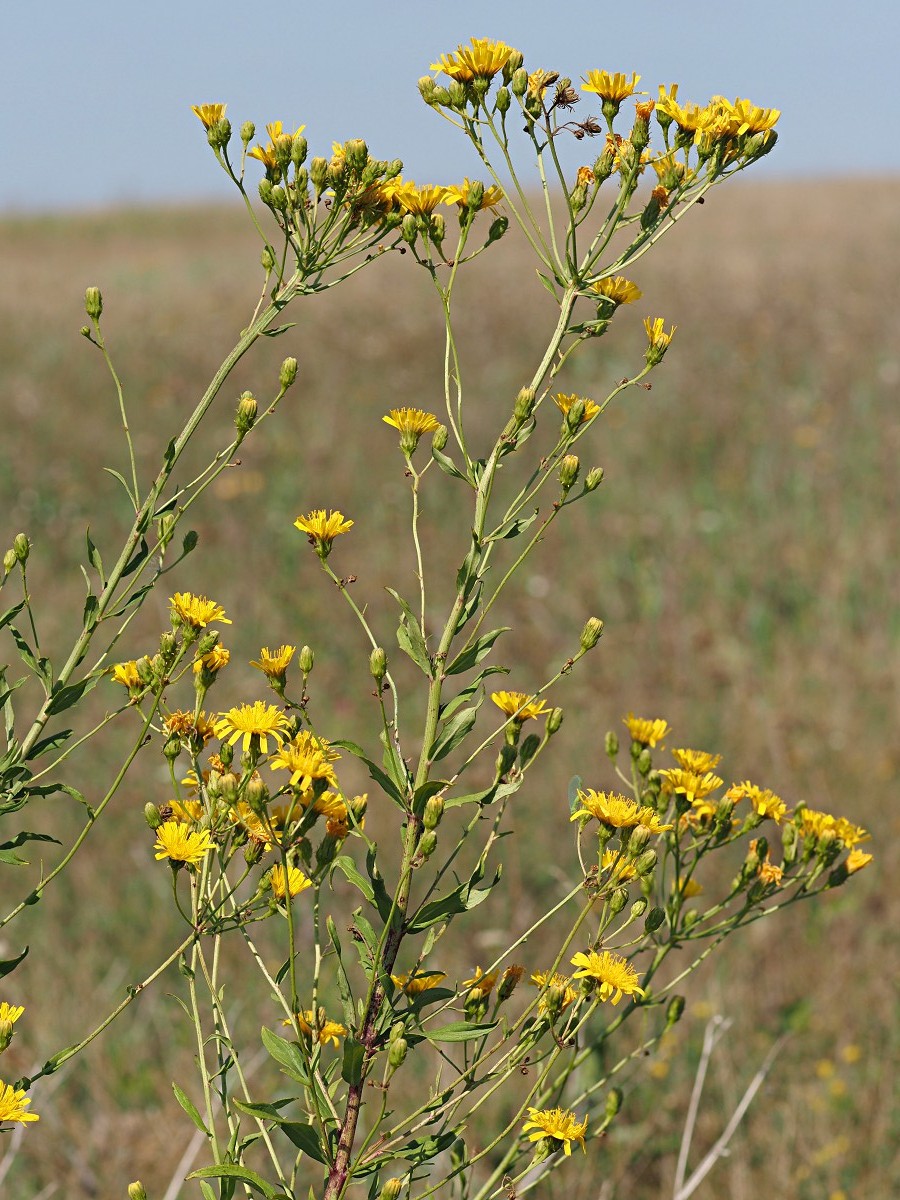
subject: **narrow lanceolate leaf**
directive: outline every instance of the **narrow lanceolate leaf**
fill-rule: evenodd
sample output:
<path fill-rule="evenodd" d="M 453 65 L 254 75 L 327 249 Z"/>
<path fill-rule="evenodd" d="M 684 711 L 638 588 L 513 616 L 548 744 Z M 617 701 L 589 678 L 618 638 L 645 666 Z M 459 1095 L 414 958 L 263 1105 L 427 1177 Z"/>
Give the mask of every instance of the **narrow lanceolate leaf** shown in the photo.
<path fill-rule="evenodd" d="M 106 581 L 102 559 L 96 545 L 92 542 L 89 527 L 86 531 L 86 541 L 88 561 L 93 568 L 97 571 L 100 581 L 101 587 L 105 587 Z"/>
<path fill-rule="evenodd" d="M 257 1173 L 245 1167 L 226 1163 L 199 1168 L 185 1177 L 189 1180 L 199 1180 L 213 1178 L 229 1179 L 243 1182 L 269 1200 L 275 1200 L 280 1193 Z"/>
<path fill-rule="evenodd" d="M 344 1042 L 341 1075 L 342 1079 L 351 1086 L 357 1085 L 361 1082 L 365 1055 L 365 1050 L 362 1044 L 348 1036 Z"/>
<path fill-rule="evenodd" d="M 497 1022 L 482 1023 L 455 1022 L 436 1029 L 425 1029 L 425 1035 L 428 1040 L 434 1042 L 462 1042 L 481 1038 L 496 1028 Z"/>
<path fill-rule="evenodd" d="M 198 1130 L 209 1137 L 209 1131 L 204 1123 L 198 1110 L 186 1094 L 174 1081 L 172 1085 L 175 1097 L 179 1104 L 190 1118 Z"/>
<path fill-rule="evenodd" d="M 472 707 L 457 712 L 443 727 L 439 732 L 429 752 L 429 758 L 433 761 L 437 761 L 443 758 L 459 745 L 471 730 L 475 723 L 478 708 Z"/>
<path fill-rule="evenodd" d="M 8 960 L 0 960 L 0 977 L 10 974 L 22 961 L 27 955 L 30 947 L 26 946 L 20 954 Z"/>
<path fill-rule="evenodd" d="M 48 714 L 53 715 L 57 714 L 72 706 L 96 686 L 102 676 L 102 671 L 88 676 L 76 683 L 60 687 L 55 687 L 51 693 L 51 698 L 47 708 Z"/>
<path fill-rule="evenodd" d="M 400 647 L 420 668 L 428 678 L 432 677 L 433 668 L 421 628 L 417 619 L 404 599 L 392 588 L 385 589 L 396 599 L 402 610 L 400 624 L 397 630 L 397 640 Z"/>
<path fill-rule="evenodd" d="M 295 1044 L 280 1037 L 265 1027 L 261 1031 L 261 1037 L 264 1047 L 272 1058 L 282 1066 L 290 1077 L 301 1083 L 308 1083 L 309 1078 L 301 1052 Z"/>
<path fill-rule="evenodd" d="M 462 673 L 472 668 L 485 657 L 492 647 L 495 641 L 505 632 L 509 631 L 510 627 L 501 627 L 482 636 L 460 653 L 444 670 L 447 675 Z"/>

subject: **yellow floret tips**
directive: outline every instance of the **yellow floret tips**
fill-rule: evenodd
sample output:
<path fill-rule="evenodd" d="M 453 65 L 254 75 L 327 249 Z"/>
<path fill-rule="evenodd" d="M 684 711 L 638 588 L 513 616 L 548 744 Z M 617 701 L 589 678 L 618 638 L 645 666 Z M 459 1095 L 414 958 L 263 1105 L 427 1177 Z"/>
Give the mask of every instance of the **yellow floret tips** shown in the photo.
<path fill-rule="evenodd" d="M 440 424 L 435 414 L 416 408 L 405 407 L 392 409 L 382 418 L 383 422 L 397 429 L 400 434 L 400 447 L 405 456 L 409 457 L 415 450 L 421 437 L 438 429 Z"/>
<path fill-rule="evenodd" d="M 215 735 L 233 746 L 241 739 L 244 752 L 256 749 L 263 754 L 268 754 L 270 737 L 277 748 L 285 739 L 291 728 L 289 719 L 276 706 L 257 701 L 252 704 L 244 704 L 219 714 L 215 722 Z"/>
<path fill-rule="evenodd" d="M 566 1156 L 571 1155 L 572 1144 L 577 1142 L 585 1153 L 585 1135 L 588 1123 L 587 1118 L 580 1122 L 574 1112 L 560 1108 L 542 1110 L 535 1108 L 528 1108 L 528 1119 L 522 1127 L 524 1134 L 531 1130 L 527 1139 L 532 1142 L 544 1142 L 545 1153 L 563 1149 Z"/>
<path fill-rule="evenodd" d="M 499 691 L 491 694 L 491 701 L 511 718 L 520 723 L 528 719 L 546 715 L 550 710 L 545 701 L 533 698 L 525 693 L 510 691 Z"/>
<path fill-rule="evenodd" d="M 16 1089 L 0 1080 L 0 1127 L 7 1122 L 17 1122 L 23 1124 L 36 1121 L 40 1119 L 38 1114 L 26 1111 L 31 1102 L 23 1089 Z"/>
<path fill-rule="evenodd" d="M 170 602 L 171 616 L 173 627 L 183 627 L 190 631 L 195 632 L 211 623 L 228 624 L 233 623 L 225 615 L 224 609 L 217 603 L 204 596 L 196 596 L 189 592 L 175 593 Z"/>
<path fill-rule="evenodd" d="M 168 858 L 173 865 L 197 866 L 214 846 L 209 830 L 197 832 L 189 829 L 185 823 L 177 820 L 170 820 L 161 824 L 156 831 L 157 837 L 155 858 L 159 860 Z"/>
<path fill-rule="evenodd" d="M 349 531 L 354 524 L 353 520 L 346 518 L 340 510 L 311 510 L 306 516 L 299 516 L 294 523 L 295 527 L 308 535 L 309 542 L 315 547 L 317 553 L 324 560 L 330 552 L 335 538 Z"/>
<path fill-rule="evenodd" d="M 516 52 L 504 42 L 472 37 L 469 45 L 459 45 L 456 51 L 441 55 L 439 61 L 431 64 L 430 70 L 442 73 L 459 82 L 468 83 L 478 79 L 489 80 L 501 71 Z"/>
<path fill-rule="evenodd" d="M 638 974 L 624 957 L 608 951 L 590 951 L 576 953 L 571 960 L 572 964 L 579 968 L 573 975 L 573 979 L 588 979 L 597 985 L 597 994 L 602 1002 L 610 1000 L 614 1006 L 618 1004 L 623 995 L 643 997 L 646 993 L 638 984 Z"/>

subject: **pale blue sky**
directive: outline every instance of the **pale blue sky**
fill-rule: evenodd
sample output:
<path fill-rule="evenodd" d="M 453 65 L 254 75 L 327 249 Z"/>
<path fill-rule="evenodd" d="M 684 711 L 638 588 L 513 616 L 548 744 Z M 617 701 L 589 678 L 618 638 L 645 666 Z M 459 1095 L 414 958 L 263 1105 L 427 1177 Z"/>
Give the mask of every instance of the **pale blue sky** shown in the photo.
<path fill-rule="evenodd" d="M 491 4 L 460 0 L 438 7 L 423 1 L 254 4 L 245 0 L 110 0 L 5 1 L 0 83 L 6 150 L 0 176 L 0 210 L 68 209 L 129 202 L 229 197 L 229 184 L 213 161 L 189 104 L 225 100 L 236 127 L 244 119 L 306 124 L 312 152 L 328 152 L 331 141 L 363 135 L 376 156 L 404 158 L 406 175 L 426 183 L 478 172 L 467 143 L 420 101 L 415 83 L 436 56 L 474 35 L 501 38 L 523 50 L 528 67 L 546 66 L 577 77 L 593 68 L 640 72 L 652 95 L 658 82 L 681 81 L 681 97 L 703 101 L 716 92 L 783 109 L 779 147 L 753 172 L 785 175 L 900 172 L 896 114 L 897 53 L 900 46 L 900 0 L 793 0 L 646 0 L 635 2 L 525 0 Z"/>

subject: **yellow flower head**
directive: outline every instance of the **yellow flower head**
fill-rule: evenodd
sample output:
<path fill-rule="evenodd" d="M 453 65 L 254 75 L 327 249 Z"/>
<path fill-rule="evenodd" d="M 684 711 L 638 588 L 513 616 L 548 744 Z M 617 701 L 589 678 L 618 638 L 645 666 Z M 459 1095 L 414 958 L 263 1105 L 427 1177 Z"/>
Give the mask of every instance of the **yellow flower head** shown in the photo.
<path fill-rule="evenodd" d="M 772 884 L 780 886 L 783 875 L 783 868 L 771 862 L 768 857 L 761 863 L 760 863 L 757 876 L 760 882 L 767 885 Z"/>
<path fill-rule="evenodd" d="M 633 800 L 620 794 L 600 792 L 590 789 L 577 792 L 581 806 L 572 815 L 571 820 L 593 817 L 612 828 L 632 828 L 640 825 L 648 828 L 652 835 L 671 830 L 673 825 L 663 825 L 655 810 L 648 806 L 641 806 Z"/>
<path fill-rule="evenodd" d="M 741 135 L 745 133 L 757 133 L 773 128 L 781 114 L 780 110 L 762 108 L 752 105 L 749 99 L 736 99 L 733 103 L 723 100 L 722 105 L 738 124 L 737 134 Z"/>
<path fill-rule="evenodd" d="M 294 523 L 295 527 L 308 535 L 310 543 L 314 545 L 319 553 L 324 557 L 329 553 L 333 542 L 336 537 L 347 532 L 354 524 L 353 520 L 346 519 L 340 510 L 313 510 L 305 516 L 299 516 Z"/>
<path fill-rule="evenodd" d="M 548 86 L 557 82 L 560 79 L 559 72 L 539 68 L 528 75 L 528 91 L 531 96 L 540 99 Z"/>
<path fill-rule="evenodd" d="M 199 118 L 206 129 L 208 130 L 217 124 L 224 117 L 227 105 L 220 103 L 206 104 L 191 106 L 194 114 Z"/>
<path fill-rule="evenodd" d="M 331 783 L 335 783 L 335 774 L 331 764 L 340 758 L 340 753 L 331 749 L 327 740 L 318 737 L 308 730 L 302 730 L 290 741 L 284 743 L 270 761 L 270 766 L 274 769 L 283 769 L 291 771 L 290 786 L 297 786 L 304 791 L 311 787 L 313 780 L 324 779 Z"/>
<path fill-rule="evenodd" d="M 286 874 L 283 864 L 277 864 L 271 869 L 269 878 L 273 894 L 279 900 L 284 900 L 286 895 L 295 896 L 312 886 L 312 881 L 297 867 L 289 865 Z"/>
<path fill-rule="evenodd" d="M 635 717 L 633 713 L 629 713 L 623 719 L 632 740 L 654 749 L 670 731 L 670 727 L 665 719 L 650 719 Z"/>
<path fill-rule="evenodd" d="M 297 1026 L 302 1034 L 310 1038 L 314 1037 L 322 1046 L 331 1041 L 335 1048 L 339 1048 L 339 1039 L 346 1035 L 348 1029 L 342 1024 L 325 1018 L 323 1009 L 318 1014 L 311 1009 L 296 1014 Z M 291 1024 L 286 1019 L 283 1024 Z"/>
<path fill-rule="evenodd" d="M 621 276 L 613 276 L 600 279 L 591 284 L 592 291 L 612 302 L 615 306 L 632 303 L 641 298 L 643 293 L 634 283 Z"/>
<path fill-rule="evenodd" d="M 648 338 L 647 361 L 652 366 L 661 361 L 670 344 L 676 330 L 677 326 L 673 324 L 668 332 L 664 331 L 665 322 L 663 317 L 646 317 L 643 323 Z"/>
<path fill-rule="evenodd" d="M 433 213 L 438 205 L 445 202 L 446 187 L 436 185 L 427 185 L 417 186 L 414 181 L 403 181 L 398 179 L 390 183 L 386 190 L 398 207 L 403 211 L 418 216 L 427 216 Z"/>
<path fill-rule="evenodd" d="M 175 593 L 170 601 L 170 605 L 173 624 L 185 626 L 195 631 L 211 623 L 232 624 L 231 620 L 225 618 L 224 610 L 220 605 L 204 596 L 194 596 L 191 592 Z"/>
<path fill-rule="evenodd" d="M 571 982 L 568 977 L 560 973 L 548 972 L 536 972 L 531 975 L 531 982 L 542 990 L 543 994 L 539 1000 L 538 1007 L 540 1012 L 545 1014 L 549 1011 L 550 1003 L 549 990 L 555 989 L 559 997 L 558 1014 L 563 1011 L 574 1002 L 578 995 L 577 989 L 571 986 Z"/>
<path fill-rule="evenodd" d="M 581 91 L 598 94 L 605 101 L 610 101 L 618 105 L 626 98 L 633 93 L 641 77 L 633 72 L 630 81 L 624 73 L 617 72 L 613 74 L 600 70 L 591 70 L 584 81 Z"/>
<path fill-rule="evenodd" d="M 420 438 L 425 434 L 436 430 L 440 424 L 434 414 L 415 408 L 406 407 L 390 410 L 389 414 L 383 416 L 382 420 L 399 431 L 401 436 L 400 443 L 402 449 L 407 456 L 414 451 Z"/>
<path fill-rule="evenodd" d="M 721 755 L 690 749 L 672 748 L 671 753 L 680 767 L 687 771 L 704 774 L 715 769 L 721 760 Z"/>
<path fill-rule="evenodd" d="M 834 828 L 836 834 L 848 849 L 852 849 L 857 843 L 870 840 L 871 835 L 863 827 L 856 825 L 843 817 L 837 817 Z"/>
<path fill-rule="evenodd" d="M 473 185 L 467 176 L 460 186 L 451 185 L 444 188 L 443 204 L 456 205 L 461 209 L 469 208 L 470 192 Z M 496 205 L 503 199 L 503 190 L 495 185 L 483 189 L 483 195 L 476 211 L 483 211 Z"/>
<path fill-rule="evenodd" d="M 601 872 L 611 872 L 609 881 L 618 884 L 624 883 L 636 878 L 637 874 L 635 866 L 627 861 L 622 854 L 612 849 L 606 848 L 603 853 L 601 863 Z"/>
<path fill-rule="evenodd" d="M 183 800 L 173 799 L 169 805 L 172 820 L 196 825 L 204 814 L 204 806 L 200 800 Z"/>
<path fill-rule="evenodd" d="M 579 1122 L 574 1112 L 560 1108 L 541 1110 L 529 1107 L 527 1120 L 522 1127 L 524 1133 L 530 1129 L 535 1131 L 528 1135 L 528 1141 L 537 1142 L 547 1138 L 553 1145 L 553 1150 L 563 1148 L 566 1156 L 570 1156 L 573 1142 L 581 1145 L 582 1150 L 586 1153 L 584 1136 L 587 1129 L 587 1117 L 583 1122 Z"/>
<path fill-rule="evenodd" d="M 251 837 L 261 844 L 264 852 L 268 852 L 277 843 L 281 841 L 281 831 L 276 827 L 278 823 L 275 813 L 267 814 L 263 817 L 245 801 L 241 800 L 229 812 L 229 817 L 233 824 L 241 826 Z M 253 773 L 257 778 L 259 773 Z"/>
<path fill-rule="evenodd" d="M 660 94 L 655 110 L 670 122 L 674 121 L 684 133 L 693 135 L 710 119 L 707 109 L 694 103 L 690 103 L 684 106 L 679 105 L 675 99 L 677 88 L 674 84 L 672 94 L 666 94 L 660 85 Z"/>
<path fill-rule="evenodd" d="M 272 171 L 277 167 L 276 146 L 283 137 L 291 140 L 301 134 L 306 127 L 305 125 L 298 126 L 293 134 L 285 134 L 281 120 L 266 124 L 266 128 L 271 140 L 264 148 L 258 144 L 248 151 L 248 155 L 256 158 L 264 164 L 268 171 Z"/>
<path fill-rule="evenodd" d="M 873 855 L 869 854 L 857 849 L 853 849 L 849 854 L 845 864 L 848 874 L 852 874 L 866 867 L 873 859 Z"/>
<path fill-rule="evenodd" d="M 224 667 L 228 665 L 230 658 L 230 651 L 223 646 L 217 645 L 210 652 L 197 659 L 193 664 L 193 672 L 198 675 L 204 669 L 215 675 Z"/>
<path fill-rule="evenodd" d="M 680 768 L 661 769 L 660 774 L 664 780 L 663 789 L 670 793 L 683 793 L 691 803 L 704 799 L 723 784 L 723 780 L 710 771 L 703 775 Z"/>
<path fill-rule="evenodd" d="M 243 751 L 249 751 L 255 738 L 262 753 L 267 754 L 269 750 L 269 737 L 278 747 L 284 740 L 291 726 L 288 718 L 276 706 L 257 701 L 252 704 L 244 704 L 219 714 L 215 724 L 215 735 L 233 745 L 243 738 Z"/>
<path fill-rule="evenodd" d="M 16 1122 L 25 1123 L 39 1120 L 39 1114 L 26 1112 L 26 1108 L 31 1102 L 22 1088 L 18 1090 L 0 1080 L 0 1127 L 6 1122 Z"/>
<path fill-rule="evenodd" d="M 24 1006 L 13 1006 L 4 1001 L 0 1003 L 0 1026 L 6 1024 L 13 1025 L 25 1011 Z"/>
<path fill-rule="evenodd" d="M 638 986 L 638 975 L 625 958 L 619 955 L 606 951 L 577 952 L 571 960 L 572 964 L 579 968 L 573 975 L 573 979 L 589 979 L 599 984 L 598 995 L 602 1001 L 611 1000 L 614 1005 L 618 1004 L 623 994 L 644 997 L 644 990 Z"/>
<path fill-rule="evenodd" d="M 762 789 L 747 780 L 731 786 L 726 793 L 726 798 L 736 802 L 742 799 L 747 799 L 756 813 L 760 817 L 773 819 L 776 823 L 780 823 L 784 818 L 787 812 L 787 807 L 784 801 L 769 789 Z"/>
<path fill-rule="evenodd" d="M 583 412 L 580 425 L 597 415 L 600 411 L 600 407 L 593 401 L 586 397 L 581 397 L 576 394 L 569 394 L 557 393 L 554 397 L 554 402 L 565 417 L 573 405 L 577 400 L 581 400 L 583 404 Z"/>
<path fill-rule="evenodd" d="M 437 63 L 432 63 L 430 69 L 447 75 L 453 79 L 465 83 L 477 78 L 490 79 L 502 70 L 513 53 L 513 48 L 500 41 L 472 37 L 468 46 L 459 45 L 456 52 L 442 55 Z"/>
<path fill-rule="evenodd" d="M 270 679 L 279 679 L 283 681 L 286 671 L 296 651 L 296 647 L 289 645 L 283 645 L 274 651 L 270 651 L 268 647 L 263 647 L 260 652 L 260 661 L 252 660 L 249 664 L 259 669 Z"/>
<path fill-rule="evenodd" d="M 499 973 L 496 969 L 488 973 L 484 973 L 480 966 L 476 966 L 474 977 L 463 981 L 461 986 L 470 991 L 476 989 L 482 997 L 488 997 L 491 993 L 496 983 Z"/>
<path fill-rule="evenodd" d="M 161 824 L 156 830 L 157 840 L 154 847 L 156 851 L 155 858 L 159 860 L 166 858 L 173 862 L 178 862 L 193 866 L 197 865 L 214 846 L 209 830 L 194 832 L 179 820 L 170 820 Z"/>
<path fill-rule="evenodd" d="M 532 699 L 528 694 L 514 691 L 499 691 L 491 694 L 491 700 L 506 714 L 517 721 L 522 722 L 527 719 L 546 715 L 550 710 L 543 700 Z"/>
<path fill-rule="evenodd" d="M 131 691 L 139 692 L 145 687 L 140 678 L 136 661 L 132 660 L 115 665 L 112 670 L 111 677 L 113 681 L 126 687 Z"/>
<path fill-rule="evenodd" d="M 391 978 L 394 984 L 408 996 L 416 996 L 427 990 L 436 988 L 447 975 L 442 972 L 426 974 L 414 974 L 412 977 L 405 973 L 392 974 Z"/>

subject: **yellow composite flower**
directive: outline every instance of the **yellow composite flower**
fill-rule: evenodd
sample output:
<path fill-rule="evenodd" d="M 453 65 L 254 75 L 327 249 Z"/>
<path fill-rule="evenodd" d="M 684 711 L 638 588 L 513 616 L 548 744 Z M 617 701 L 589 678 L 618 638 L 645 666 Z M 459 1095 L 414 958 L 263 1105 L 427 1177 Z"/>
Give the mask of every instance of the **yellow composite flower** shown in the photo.
<path fill-rule="evenodd" d="M 764 132 L 774 127 L 781 115 L 780 110 L 763 108 L 752 105 L 749 99 L 737 99 L 732 103 L 720 97 L 721 105 L 738 124 L 737 134 Z"/>
<path fill-rule="evenodd" d="M 473 183 L 466 177 L 460 186 L 451 185 L 444 187 L 444 197 L 442 203 L 449 205 L 457 205 L 460 209 L 468 208 L 470 191 Z M 497 186 L 490 186 L 483 189 L 483 195 L 477 211 L 483 211 L 496 205 L 503 200 L 504 194 L 501 188 Z"/>
<path fill-rule="evenodd" d="M 16 1089 L 0 1080 L 0 1127 L 6 1122 L 17 1122 L 24 1123 L 36 1121 L 40 1119 L 38 1114 L 27 1112 L 27 1107 L 31 1102 L 23 1089 Z"/>
<path fill-rule="evenodd" d="M 862 827 L 854 824 L 843 817 L 838 817 L 804 806 L 796 811 L 794 819 L 804 836 L 818 838 L 828 832 L 843 842 L 847 848 L 851 849 L 860 842 L 870 840 L 870 834 Z"/>
<path fill-rule="evenodd" d="M 5 1001 L 0 1002 L 0 1026 L 6 1024 L 13 1025 L 25 1011 L 24 1006 L 14 1006 Z"/>
<path fill-rule="evenodd" d="M 262 701 L 257 701 L 252 704 L 243 704 L 219 714 L 215 722 L 215 732 L 217 737 L 233 746 L 242 738 L 242 747 L 245 752 L 249 751 L 254 738 L 258 739 L 259 748 L 264 755 L 269 753 L 269 737 L 278 746 L 283 742 L 290 728 L 290 722 L 286 715 L 273 705 L 269 705 Z"/>
<path fill-rule="evenodd" d="M 682 106 L 676 102 L 674 95 L 665 95 L 661 86 L 656 108 L 657 114 L 661 113 L 671 121 L 675 122 L 684 133 L 695 134 L 709 118 L 709 112 L 705 107 L 692 103 Z"/>
<path fill-rule="evenodd" d="M 570 1156 L 572 1143 L 579 1143 L 586 1154 L 585 1141 L 584 1137 L 588 1123 L 587 1117 L 581 1123 L 574 1112 L 560 1108 L 541 1110 L 529 1106 L 528 1119 L 523 1126 L 523 1132 L 534 1130 L 528 1137 L 529 1141 L 535 1142 L 547 1139 L 554 1143 L 554 1149 L 563 1148 L 566 1156 Z"/>
<path fill-rule="evenodd" d="M 632 799 L 616 793 L 599 792 L 592 789 L 578 790 L 577 796 L 581 806 L 573 812 L 571 820 L 593 817 L 610 827 L 617 828 L 632 828 L 644 825 L 653 835 L 673 829 L 672 824 L 662 824 L 658 815 L 652 807 L 640 805 Z"/>
<path fill-rule="evenodd" d="M 111 677 L 113 681 L 126 687 L 130 690 L 140 691 L 144 686 L 140 678 L 136 661 L 132 660 L 115 665 L 112 670 Z"/>
<path fill-rule="evenodd" d="M 758 879 L 764 884 L 775 884 L 777 887 L 781 885 L 783 874 L 783 868 L 771 862 L 768 857 L 759 865 L 758 874 Z"/>
<path fill-rule="evenodd" d="M 604 70 L 591 70 L 583 81 L 582 91 L 598 94 L 604 101 L 611 101 L 618 104 L 633 93 L 641 77 L 633 72 L 630 80 L 621 72 L 610 73 Z"/>
<path fill-rule="evenodd" d="M 652 318 L 646 317 L 643 322 L 648 339 L 649 350 L 666 352 L 678 326 L 673 325 L 669 331 L 665 332 L 665 321 L 663 317 Z"/>
<path fill-rule="evenodd" d="M 270 871 L 270 880 L 272 891 L 277 899 L 284 900 L 287 893 L 293 898 L 312 886 L 312 881 L 297 867 L 289 865 L 286 876 L 283 864 L 275 864 Z"/>
<path fill-rule="evenodd" d="M 701 895 L 704 891 L 703 886 L 692 878 L 682 880 L 679 890 L 683 898 L 688 899 Z"/>
<path fill-rule="evenodd" d="M 635 866 L 627 861 L 622 854 L 612 849 L 606 848 L 603 853 L 601 861 L 601 872 L 610 872 L 610 881 L 619 884 L 635 879 L 637 875 Z"/>
<path fill-rule="evenodd" d="M 399 208 L 408 213 L 418 216 L 427 216 L 433 213 L 438 205 L 445 202 L 446 187 L 438 185 L 416 185 L 414 181 L 397 180 L 392 182 L 388 193 Z"/>
<path fill-rule="evenodd" d="M 837 817 L 834 828 L 836 834 L 848 849 L 852 849 L 857 843 L 870 840 L 871 836 L 868 831 L 843 817 Z"/>
<path fill-rule="evenodd" d="M 636 717 L 630 711 L 623 720 L 633 741 L 638 742 L 653 749 L 671 731 L 667 721 L 661 718 L 649 719 Z"/>
<path fill-rule="evenodd" d="M 513 53 L 513 48 L 500 41 L 472 37 L 468 46 L 460 44 L 455 52 L 441 55 L 439 62 L 431 64 L 430 70 L 441 72 L 453 79 L 464 83 L 470 82 L 476 78 L 489 79 L 501 71 Z"/>
<path fill-rule="evenodd" d="M 217 124 L 224 117 L 227 105 L 222 103 L 195 105 L 191 106 L 193 113 L 199 118 L 206 129 L 208 130 Z"/>
<path fill-rule="evenodd" d="M 201 801 L 187 799 L 183 800 L 173 799 L 168 806 L 171 811 L 171 820 L 193 824 L 197 823 L 204 814 L 204 806 Z"/>
<path fill-rule="evenodd" d="M 246 802 L 242 800 L 229 810 L 229 818 L 233 824 L 239 825 L 253 838 L 263 846 L 264 852 L 268 852 L 275 844 L 281 840 L 281 834 L 278 827 L 279 822 L 274 812 L 267 814 L 266 820 Z"/>
<path fill-rule="evenodd" d="M 232 624 L 231 620 L 225 617 L 224 609 L 220 605 L 204 596 L 196 596 L 189 592 L 175 593 L 170 602 L 172 617 L 180 624 L 196 629 L 203 628 L 211 623 Z"/>
<path fill-rule="evenodd" d="M 557 989 L 560 997 L 559 1012 L 563 1012 L 578 997 L 578 990 L 573 987 L 569 978 L 563 974 L 546 971 L 533 973 L 530 978 L 532 983 L 543 991 L 538 1003 L 540 1013 L 547 1013 L 549 1009 L 549 998 L 548 993 L 550 989 Z"/>
<path fill-rule="evenodd" d="M 712 771 L 716 768 L 721 760 L 721 755 L 691 749 L 677 748 L 672 748 L 671 753 L 680 767 L 684 770 L 702 774 Z"/>
<path fill-rule="evenodd" d="M 599 406 L 593 401 L 586 397 L 581 397 L 576 394 L 569 394 L 557 393 L 554 397 L 554 402 L 565 417 L 573 405 L 577 400 L 581 400 L 583 404 L 583 413 L 580 423 L 581 425 L 595 416 L 601 411 Z"/>
<path fill-rule="evenodd" d="M 686 168 L 684 163 L 676 159 L 674 150 L 650 159 L 650 163 L 661 182 L 668 181 L 667 186 L 671 188 L 686 178 L 690 179 L 694 173 Z"/>
<path fill-rule="evenodd" d="M 683 793 L 691 803 L 703 800 L 723 784 L 723 779 L 717 776 L 710 771 L 702 775 L 682 768 L 669 768 L 660 770 L 659 774 L 664 780 L 663 789 L 670 793 Z"/>
<path fill-rule="evenodd" d="M 643 293 L 634 283 L 621 276 L 614 276 L 600 279 L 591 284 L 591 289 L 598 294 L 613 302 L 617 306 L 624 304 L 632 303 L 641 298 Z"/>
<path fill-rule="evenodd" d="M 531 96 L 541 99 L 546 88 L 560 79 L 559 72 L 539 68 L 528 75 L 528 91 Z"/>
<path fill-rule="evenodd" d="M 318 737 L 308 730 L 302 730 L 290 741 L 283 744 L 272 758 L 269 765 L 274 769 L 283 769 L 291 771 L 290 786 L 297 786 L 304 791 L 311 787 L 313 780 L 324 779 L 333 783 L 336 777 L 331 763 L 338 760 L 341 754 L 331 749 L 327 740 Z"/>
<path fill-rule="evenodd" d="M 536 718 L 547 714 L 550 710 L 545 701 L 531 698 L 528 694 L 515 691 L 498 691 L 491 694 L 491 701 L 500 708 L 504 713 L 520 722 L 530 718 Z"/>
<path fill-rule="evenodd" d="M 474 976 L 471 978 L 462 982 L 462 987 L 470 991 L 476 988 L 482 997 L 488 997 L 491 993 L 496 983 L 499 972 L 495 970 L 485 973 L 480 966 L 476 966 Z"/>
<path fill-rule="evenodd" d="M 274 651 L 270 651 L 268 647 L 263 647 L 260 652 L 260 661 L 251 660 L 250 665 L 260 669 L 269 679 L 276 679 L 283 678 L 288 667 L 296 651 L 296 646 L 283 645 Z"/>
<path fill-rule="evenodd" d="M 635 995 L 642 997 L 646 994 L 638 984 L 638 974 L 624 957 L 608 951 L 577 952 L 570 961 L 579 968 L 573 975 L 573 979 L 589 979 L 599 984 L 598 995 L 602 1001 L 611 1000 L 613 1005 L 618 1004 L 623 995 Z"/>
<path fill-rule="evenodd" d="M 391 978 L 394 984 L 408 996 L 416 996 L 427 990 L 437 987 L 446 976 L 443 972 L 426 974 L 414 974 L 412 977 L 405 973 L 391 974 Z"/>
<path fill-rule="evenodd" d="M 322 1046 L 331 1041 L 335 1048 L 339 1048 L 339 1039 L 347 1034 L 347 1028 L 341 1023 L 327 1019 L 322 1016 L 318 1019 L 316 1013 L 310 1009 L 297 1013 L 296 1017 L 297 1025 L 301 1033 L 310 1038 L 315 1037 Z M 287 1026 L 291 1023 L 288 1019 L 282 1022 Z"/>
<path fill-rule="evenodd" d="M 196 715 L 192 711 L 174 710 L 165 719 L 163 724 L 168 736 L 176 736 L 187 739 L 195 739 L 205 744 L 215 735 L 214 724 L 203 711 Z"/>
<path fill-rule="evenodd" d="M 282 121 L 274 121 L 265 126 L 270 139 L 265 148 L 258 144 L 248 151 L 248 155 L 256 158 L 264 164 L 268 170 L 273 170 L 277 165 L 275 153 L 275 146 L 281 137 L 288 137 L 292 139 L 302 133 L 306 126 L 301 124 L 292 134 L 286 134 L 283 129 Z"/>
<path fill-rule="evenodd" d="M 853 849 L 849 854 L 845 864 L 849 875 L 864 868 L 873 861 L 873 855 L 864 852 L 858 849 Z"/>
<path fill-rule="evenodd" d="M 787 807 L 784 801 L 769 789 L 763 789 L 753 784 L 748 779 L 740 783 L 732 785 L 726 793 L 726 798 L 736 802 L 742 799 L 747 799 L 758 816 L 771 818 L 778 824 L 783 820 L 787 812 Z"/>
<path fill-rule="evenodd" d="M 213 674 L 217 674 L 223 667 L 227 666 L 230 660 L 230 651 L 222 646 L 216 645 L 211 651 L 193 662 L 193 672 L 198 675 L 204 667 Z"/>
<path fill-rule="evenodd" d="M 383 422 L 394 427 L 402 434 L 412 435 L 417 438 L 438 428 L 440 423 L 433 414 L 416 408 L 408 407 L 390 409 L 390 413 L 382 417 Z"/>
<path fill-rule="evenodd" d="M 161 824 L 156 830 L 157 838 L 154 848 L 157 852 L 154 857 L 158 860 L 166 858 L 174 862 L 181 862 L 192 866 L 197 865 L 214 846 L 209 830 L 193 831 L 179 820 L 169 820 Z"/>
<path fill-rule="evenodd" d="M 338 510 L 329 510 L 320 509 L 311 511 L 305 516 L 299 516 L 294 523 L 295 527 L 308 535 L 310 542 L 326 551 L 330 550 L 333 540 L 338 536 L 347 532 L 354 524 L 353 520 L 348 519 Z"/>

